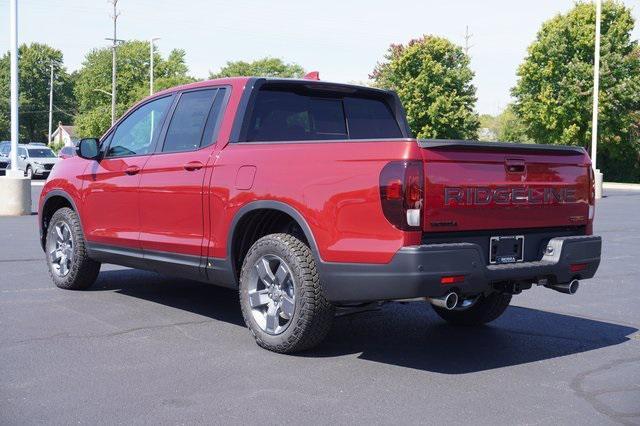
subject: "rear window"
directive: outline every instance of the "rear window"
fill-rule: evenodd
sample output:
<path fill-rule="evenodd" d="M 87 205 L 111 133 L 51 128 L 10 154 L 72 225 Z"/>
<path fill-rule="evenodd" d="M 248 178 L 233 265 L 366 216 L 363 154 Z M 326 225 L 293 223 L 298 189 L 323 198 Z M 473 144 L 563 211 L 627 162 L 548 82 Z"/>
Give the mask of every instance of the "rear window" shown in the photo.
<path fill-rule="evenodd" d="M 287 141 L 310 140 L 402 138 L 402 133 L 395 117 L 385 100 L 376 98 L 341 94 L 329 94 L 325 92 L 311 93 L 300 93 L 293 90 L 265 88 L 258 91 L 248 125 L 246 141 Z"/>

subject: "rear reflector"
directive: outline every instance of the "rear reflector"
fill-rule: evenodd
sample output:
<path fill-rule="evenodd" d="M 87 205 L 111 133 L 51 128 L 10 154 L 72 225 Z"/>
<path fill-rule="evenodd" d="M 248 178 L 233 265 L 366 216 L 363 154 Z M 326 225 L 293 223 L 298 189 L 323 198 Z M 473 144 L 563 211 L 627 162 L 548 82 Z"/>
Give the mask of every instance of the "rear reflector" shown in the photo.
<path fill-rule="evenodd" d="M 441 284 L 452 284 L 457 283 L 464 282 L 465 276 L 463 275 L 457 275 L 455 276 L 445 276 L 441 277 Z"/>
<path fill-rule="evenodd" d="M 586 269 L 588 265 L 587 263 L 581 263 L 577 264 L 571 264 L 570 267 L 570 271 L 573 272 L 578 272 L 582 271 Z"/>

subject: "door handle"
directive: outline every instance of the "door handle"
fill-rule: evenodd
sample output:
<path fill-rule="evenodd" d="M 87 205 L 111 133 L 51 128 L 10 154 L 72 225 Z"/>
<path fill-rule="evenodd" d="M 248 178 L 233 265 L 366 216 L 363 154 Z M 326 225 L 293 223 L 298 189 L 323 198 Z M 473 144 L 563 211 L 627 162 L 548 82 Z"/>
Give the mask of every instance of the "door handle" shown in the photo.
<path fill-rule="evenodd" d="M 201 162 L 197 161 L 194 161 L 184 164 L 183 168 L 188 171 L 193 171 L 200 170 L 203 166 L 203 164 Z"/>
<path fill-rule="evenodd" d="M 139 167 L 134 165 L 135 166 L 130 166 L 125 169 L 125 173 L 128 175 L 135 175 L 139 173 L 140 172 L 140 168 Z"/>
<path fill-rule="evenodd" d="M 524 173 L 525 171 L 525 161 L 521 159 L 506 159 L 505 162 L 505 167 L 508 173 Z"/>

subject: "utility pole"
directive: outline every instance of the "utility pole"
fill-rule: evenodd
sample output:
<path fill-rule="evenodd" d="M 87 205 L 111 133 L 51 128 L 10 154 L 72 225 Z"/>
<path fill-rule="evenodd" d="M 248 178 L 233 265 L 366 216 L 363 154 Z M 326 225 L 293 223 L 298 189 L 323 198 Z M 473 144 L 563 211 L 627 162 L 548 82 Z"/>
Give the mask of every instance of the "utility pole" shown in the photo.
<path fill-rule="evenodd" d="M 53 94 L 54 72 L 54 66 L 52 61 L 50 68 L 50 83 L 49 106 L 49 110 L 48 133 L 48 139 L 47 144 L 51 144 L 52 130 L 52 125 L 53 103 Z"/>
<path fill-rule="evenodd" d="M 150 95 L 153 95 L 154 91 L 154 41 L 158 40 L 161 38 L 159 37 L 154 37 L 150 39 Z"/>
<path fill-rule="evenodd" d="M 113 6 L 113 12 L 112 16 L 113 22 L 113 38 L 105 38 L 113 42 L 112 47 L 112 90 L 111 94 L 112 98 L 111 119 L 111 123 L 114 124 L 115 122 L 116 108 L 116 53 L 117 43 L 124 41 L 117 39 L 117 20 L 120 14 L 117 10 L 117 4 L 119 0 L 108 0 Z"/>
<path fill-rule="evenodd" d="M 596 0 L 595 48 L 594 57 L 593 80 L 594 80 L 593 89 L 592 135 L 591 146 L 591 158 L 595 179 L 595 186 L 596 198 L 601 198 L 602 192 L 602 186 L 603 176 L 597 168 L 596 164 L 597 158 L 598 126 L 599 85 L 600 53 L 601 23 L 601 16 L 602 0 Z"/>
<path fill-rule="evenodd" d="M 467 24 L 465 31 L 465 37 L 464 35 L 465 45 L 464 50 L 466 55 L 469 56 L 469 52 L 472 46 L 470 43 L 470 41 L 473 35 L 469 33 L 469 28 Z"/>

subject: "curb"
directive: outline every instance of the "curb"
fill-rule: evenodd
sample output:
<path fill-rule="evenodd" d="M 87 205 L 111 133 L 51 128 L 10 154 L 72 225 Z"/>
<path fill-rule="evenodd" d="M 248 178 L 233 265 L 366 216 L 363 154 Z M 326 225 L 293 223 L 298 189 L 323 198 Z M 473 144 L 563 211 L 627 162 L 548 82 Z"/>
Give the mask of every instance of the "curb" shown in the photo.
<path fill-rule="evenodd" d="M 640 191 L 640 184 L 628 183 L 606 182 L 603 183 L 603 188 L 606 189 L 616 189 L 633 190 Z"/>

